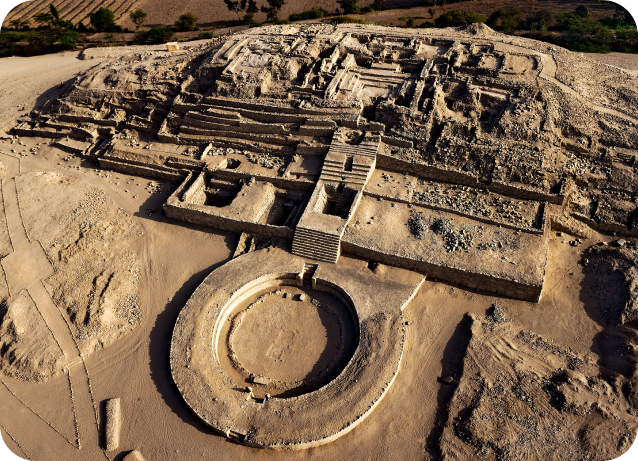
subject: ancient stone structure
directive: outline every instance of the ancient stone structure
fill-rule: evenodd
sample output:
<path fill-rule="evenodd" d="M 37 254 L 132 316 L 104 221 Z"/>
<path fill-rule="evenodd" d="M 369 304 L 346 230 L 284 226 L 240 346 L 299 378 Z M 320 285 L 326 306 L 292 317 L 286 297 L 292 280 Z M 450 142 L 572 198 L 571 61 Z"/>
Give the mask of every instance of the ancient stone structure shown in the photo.
<path fill-rule="evenodd" d="M 591 229 L 638 235 L 635 162 L 638 151 L 636 95 L 621 85 L 605 87 L 603 81 L 618 79 L 621 70 L 599 66 L 589 79 L 602 87 L 587 100 L 577 94 L 587 89 L 570 72 L 588 68 L 571 53 L 547 44 L 500 35 L 481 25 L 454 29 L 417 31 L 365 26 L 301 25 L 253 29 L 191 48 L 168 53 L 157 49 L 101 64 L 78 76 L 64 98 L 46 103 L 42 112 L 23 117 L 15 133 L 55 138 L 63 148 L 96 159 L 102 168 L 173 181 L 177 186 L 164 205 L 167 217 L 242 234 L 234 260 L 211 274 L 190 299 L 177 321 L 171 352 L 172 373 L 187 403 L 207 424 L 246 444 L 275 448 L 315 446 L 347 432 L 371 411 L 390 386 L 402 353 L 401 311 L 423 279 L 416 274 L 532 302 L 541 298 L 548 256 L 550 228 L 582 237 Z M 357 342 L 352 358 L 371 353 L 376 360 L 352 360 L 325 386 L 294 397 L 269 399 L 264 393 L 271 379 L 258 374 L 246 377 L 256 388 L 237 390 L 225 376 L 218 353 L 221 325 L 247 307 L 241 304 L 295 286 L 333 293 L 351 313 Z M 392 266 L 386 281 L 400 282 L 396 298 L 383 304 L 365 291 L 367 281 L 349 269 L 351 255 L 368 262 L 371 275 L 377 265 Z M 372 352 L 364 334 L 374 316 L 386 345 Z M 311 421 L 329 411 L 334 412 L 331 424 L 319 427 Z M 356 374 L 367 387 L 345 386 Z M 286 421 L 281 414 L 295 407 L 295 416 Z M 293 296 L 316 296 L 302 291 Z"/>

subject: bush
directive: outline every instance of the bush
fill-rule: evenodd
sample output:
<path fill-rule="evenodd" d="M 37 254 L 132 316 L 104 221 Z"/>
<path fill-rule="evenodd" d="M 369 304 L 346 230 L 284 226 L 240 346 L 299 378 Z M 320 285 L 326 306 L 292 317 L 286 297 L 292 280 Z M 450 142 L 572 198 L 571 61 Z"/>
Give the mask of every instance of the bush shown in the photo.
<path fill-rule="evenodd" d="M 263 23 L 259 22 L 254 22 L 256 23 L 251 23 L 249 26 L 249 28 L 260 27 L 264 26 L 263 25 Z"/>
<path fill-rule="evenodd" d="M 159 26 L 151 29 L 147 32 L 146 37 L 149 40 L 154 43 L 164 43 L 170 41 L 174 34 L 173 30 L 167 26 Z"/>
<path fill-rule="evenodd" d="M 434 22 L 437 27 L 455 27 L 479 22 L 484 23 L 486 19 L 481 15 L 476 13 L 463 10 L 452 10 L 438 17 Z"/>
<path fill-rule="evenodd" d="M 76 43 L 82 40 L 82 36 L 76 31 L 60 27 L 51 28 L 21 32 L 8 32 L 5 30 L 0 31 L 0 57 L 6 57 L 15 55 L 28 56 L 38 55 L 76 48 Z"/>
<path fill-rule="evenodd" d="M 175 25 L 179 31 L 193 31 L 198 29 L 196 23 L 199 18 L 192 13 L 185 13 L 180 16 L 176 22 L 175 20 Z"/>
<path fill-rule="evenodd" d="M 415 24 L 414 20 L 415 19 L 411 17 L 407 19 L 406 23 L 407 27 L 413 28 Z"/>
<path fill-rule="evenodd" d="M 429 21 L 425 21 L 418 27 L 423 28 L 432 28 L 436 27 L 434 22 Z"/>
<path fill-rule="evenodd" d="M 90 23 L 97 32 L 121 32 L 121 28 L 114 22 L 115 18 L 114 13 L 110 10 L 102 7 L 97 11 L 89 14 Z"/>
<path fill-rule="evenodd" d="M 214 35 L 208 32 L 206 32 L 198 34 L 197 39 L 201 40 L 206 39 L 210 39 L 214 38 Z"/>
<path fill-rule="evenodd" d="M 322 8 L 312 8 L 314 9 L 307 10 L 300 13 L 294 13 L 290 15 L 288 19 L 291 21 L 296 21 L 323 18 L 327 12 Z"/>
<path fill-rule="evenodd" d="M 136 31 L 133 38 L 133 43 L 137 44 L 141 44 L 147 41 L 148 37 L 148 31 Z"/>
<path fill-rule="evenodd" d="M 615 51 L 629 53 L 638 53 L 638 31 L 634 28 L 630 29 L 623 29 L 616 32 L 614 40 L 612 44 L 612 50 Z"/>
<path fill-rule="evenodd" d="M 552 12 L 547 9 L 541 9 L 533 16 L 529 17 L 526 21 L 528 29 L 534 31 L 538 31 L 545 32 L 552 21 L 554 17 Z"/>
<path fill-rule="evenodd" d="M 290 20 L 286 19 L 274 19 L 272 22 L 272 24 L 277 25 L 285 25 L 293 23 Z"/>
<path fill-rule="evenodd" d="M 491 14 L 486 23 L 490 27 L 495 30 L 502 31 L 512 31 L 520 28 L 523 22 L 521 16 L 521 11 L 517 8 L 512 8 L 508 9 L 504 8 L 500 8 Z"/>
<path fill-rule="evenodd" d="M 371 6 L 372 9 L 376 11 L 379 11 L 384 9 L 385 4 L 385 0 L 374 0 Z"/>
<path fill-rule="evenodd" d="M 376 11 L 370 6 L 364 6 L 358 11 L 361 13 L 370 13 L 374 11 Z"/>
<path fill-rule="evenodd" d="M 359 9 L 358 0 L 337 0 L 337 2 L 340 6 L 343 11 L 346 15 L 349 14 L 356 13 Z"/>
<path fill-rule="evenodd" d="M 65 50 L 74 50 L 77 48 L 76 43 L 76 38 L 74 35 L 70 34 L 64 34 L 58 41 L 58 45 L 60 49 Z"/>

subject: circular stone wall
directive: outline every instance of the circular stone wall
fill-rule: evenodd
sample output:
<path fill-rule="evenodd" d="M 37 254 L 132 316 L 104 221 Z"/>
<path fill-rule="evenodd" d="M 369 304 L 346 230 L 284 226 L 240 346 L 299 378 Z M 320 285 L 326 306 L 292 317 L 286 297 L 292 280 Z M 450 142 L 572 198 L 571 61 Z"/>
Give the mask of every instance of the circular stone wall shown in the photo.
<path fill-rule="evenodd" d="M 404 344 L 404 324 L 401 309 L 406 299 L 392 295 L 397 281 L 388 282 L 389 291 L 385 291 L 382 280 L 376 290 L 370 290 L 368 275 L 362 276 L 358 269 L 329 265 L 311 278 L 313 287 L 296 285 L 304 268 L 304 260 L 281 250 L 246 254 L 229 262 L 212 272 L 196 290 L 178 316 L 172 338 L 170 359 L 173 378 L 186 403 L 206 424 L 238 442 L 255 447 L 302 449 L 327 443 L 348 432 L 369 415 L 389 389 L 399 369 Z"/>

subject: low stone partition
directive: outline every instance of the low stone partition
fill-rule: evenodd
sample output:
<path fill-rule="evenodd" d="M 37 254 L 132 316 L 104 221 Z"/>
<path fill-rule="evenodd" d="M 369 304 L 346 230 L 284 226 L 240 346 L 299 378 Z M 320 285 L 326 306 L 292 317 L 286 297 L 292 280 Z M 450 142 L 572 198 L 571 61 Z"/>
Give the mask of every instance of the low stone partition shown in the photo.
<path fill-rule="evenodd" d="M 114 127 L 118 125 L 119 121 L 108 119 L 97 119 L 93 117 L 71 114 L 59 114 L 58 119 L 64 122 L 77 123 L 90 123 L 98 125 Z"/>
<path fill-rule="evenodd" d="M 163 206 L 166 216 L 170 218 L 195 224 L 208 226 L 227 231 L 239 233 L 243 232 L 282 238 L 292 239 L 294 235 L 294 229 L 280 226 L 276 226 L 226 217 L 214 213 L 214 207 L 210 207 L 191 203 L 180 202 L 174 199 L 170 198 Z"/>

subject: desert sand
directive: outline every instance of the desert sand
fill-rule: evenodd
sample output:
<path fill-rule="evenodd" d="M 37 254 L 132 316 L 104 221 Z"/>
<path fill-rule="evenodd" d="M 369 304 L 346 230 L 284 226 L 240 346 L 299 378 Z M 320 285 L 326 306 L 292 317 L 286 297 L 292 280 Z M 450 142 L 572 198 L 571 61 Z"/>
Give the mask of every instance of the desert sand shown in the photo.
<path fill-rule="evenodd" d="M 637 83 L 629 57 L 595 60 L 543 43 L 501 35 L 480 24 L 458 29 L 413 31 L 366 26 L 305 26 L 255 29 L 171 52 L 156 46 L 2 60 L 0 87 L 4 136 L 0 141 L 2 183 L 0 308 L 1 431 L 12 451 L 28 459 L 318 459 L 612 459 L 624 453 L 635 439 L 638 420 L 636 237 Z"/>

